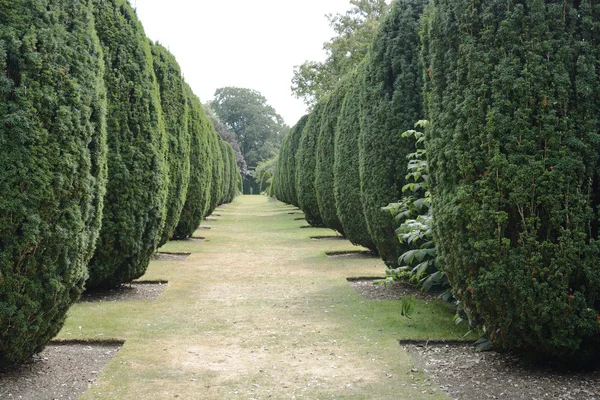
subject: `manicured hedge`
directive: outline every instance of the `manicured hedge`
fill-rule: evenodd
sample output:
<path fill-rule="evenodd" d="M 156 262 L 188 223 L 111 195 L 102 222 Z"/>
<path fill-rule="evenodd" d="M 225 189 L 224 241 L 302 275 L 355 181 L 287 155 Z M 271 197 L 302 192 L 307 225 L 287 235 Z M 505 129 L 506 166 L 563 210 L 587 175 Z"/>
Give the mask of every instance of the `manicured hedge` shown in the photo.
<path fill-rule="evenodd" d="M 323 226 L 323 221 L 320 213 L 316 196 L 315 184 L 316 164 L 316 151 L 324 107 L 324 102 L 319 102 L 314 108 L 308 119 L 305 127 L 302 132 L 296 157 L 296 189 L 300 207 L 305 214 L 307 222 L 313 226 Z"/>
<path fill-rule="evenodd" d="M 268 181 L 272 178 L 270 173 L 267 171 L 265 171 L 262 176 L 261 178 L 260 185 L 260 191 L 263 192 L 267 192 L 269 188 L 270 184 Z"/>
<path fill-rule="evenodd" d="M 212 179 L 212 159 L 209 152 L 209 133 L 212 128 L 212 123 L 204 113 L 200 99 L 192 91 L 189 85 L 185 84 L 185 90 L 188 106 L 188 128 L 190 136 L 190 178 L 186 201 L 173 236 L 177 239 L 191 237 L 200 224 L 209 207 Z"/>
<path fill-rule="evenodd" d="M 423 117 L 422 100 L 422 73 L 419 55 L 420 43 L 418 35 L 419 26 L 418 22 L 424 7 L 428 0 L 396 0 L 382 22 L 365 66 L 365 71 L 362 82 L 361 126 L 359 140 L 360 162 L 359 167 L 363 208 L 371 238 L 375 243 L 382 259 L 389 265 L 397 265 L 398 258 L 404 251 L 394 232 L 394 221 L 390 214 L 381 212 L 381 208 L 401 198 L 406 172 L 406 156 L 415 149 L 412 139 L 401 137 L 402 133 L 413 127 L 414 123 Z"/>
<path fill-rule="evenodd" d="M 190 176 L 190 136 L 188 128 L 188 109 L 186 95 L 184 89 L 184 83 L 180 68 L 174 56 L 160 44 L 151 44 L 153 59 L 154 69 L 159 86 L 161 102 L 168 139 L 169 190 L 167 199 L 165 223 L 159 243 L 159 247 L 163 245 L 171 238 L 178 223 L 186 198 Z"/>
<path fill-rule="evenodd" d="M 333 169 L 334 175 L 334 189 L 336 210 L 344 231 L 346 238 L 353 243 L 369 248 L 372 252 L 376 253 L 377 249 L 369 233 L 363 211 L 361 198 L 359 168 L 359 160 L 357 156 L 358 146 L 358 140 L 360 132 L 360 86 L 357 80 L 359 73 L 355 72 L 348 77 L 344 83 L 347 87 L 345 96 L 343 100 L 335 132 L 335 157 Z"/>
<path fill-rule="evenodd" d="M 154 73 L 151 50 L 142 26 L 126 0 L 94 0 L 94 12 L 97 32 L 101 42 L 106 66 L 104 77 L 108 91 L 107 136 L 109 175 L 101 234 L 94 255 L 89 265 L 89 278 L 85 287 L 114 287 L 143 275 L 156 248 L 164 223 L 166 198 L 168 186 L 166 158 L 167 143 L 160 101 L 160 94 Z"/>
<path fill-rule="evenodd" d="M 325 98 L 320 130 L 317 142 L 316 155 L 315 187 L 318 206 L 324 225 L 339 232 L 343 235 L 344 230 L 337 214 L 336 202 L 334 194 L 334 182 L 335 132 L 341 107 L 346 91 L 346 85 L 338 85 L 330 95 Z"/>
<path fill-rule="evenodd" d="M 90 1 L 38 1 L 0 1 L 0 135 L 0 367 L 21 363 L 35 353 L 41 351 L 47 342 L 57 334 L 64 322 L 67 309 L 79 298 L 87 274 L 86 266 L 92 254 L 99 231 L 106 180 L 106 132 L 105 128 L 106 94 L 103 79 L 103 65 L 100 46 L 94 28 Z"/>
<path fill-rule="evenodd" d="M 281 146 L 277 171 L 275 178 L 276 182 L 276 186 L 275 193 L 278 199 L 284 202 L 294 205 L 298 207 L 299 205 L 296 189 L 296 154 L 298 150 L 299 143 L 302 133 L 308 119 L 308 115 L 304 115 L 289 132 L 285 137 Z"/>
<path fill-rule="evenodd" d="M 219 141 L 220 149 L 223 160 L 223 177 L 222 179 L 223 183 L 220 198 L 219 204 L 227 203 L 230 190 L 231 180 L 232 167 L 231 160 L 228 150 L 228 143 L 221 139 Z"/>
<path fill-rule="evenodd" d="M 596 4 L 558 0 L 528 2 L 508 1 L 487 1 L 473 7 L 472 1 L 434 0 L 424 28 L 427 116 L 432 121 L 427 144 L 433 194 L 434 232 L 441 268 L 446 271 L 458 298 L 470 317 L 492 341 L 503 347 L 568 360 L 591 360 L 600 356 L 600 265 L 598 241 L 598 209 L 599 197 L 598 155 L 600 151 L 599 72 L 600 10 Z"/>
<path fill-rule="evenodd" d="M 229 193 L 227 199 L 227 203 L 232 202 L 238 193 L 238 183 L 241 178 L 237 162 L 237 156 L 235 151 L 233 147 L 229 142 L 227 147 L 229 154 L 231 166 L 230 183 L 230 188 Z"/>
<path fill-rule="evenodd" d="M 211 198 L 209 205 L 209 208 L 206 214 L 207 216 L 213 213 L 217 206 L 221 203 L 221 199 L 223 191 L 224 181 L 223 183 L 224 171 L 224 163 L 220 145 L 220 138 L 214 127 L 210 130 L 209 139 L 209 143 L 211 156 L 213 161 L 212 164 L 212 175 Z"/>

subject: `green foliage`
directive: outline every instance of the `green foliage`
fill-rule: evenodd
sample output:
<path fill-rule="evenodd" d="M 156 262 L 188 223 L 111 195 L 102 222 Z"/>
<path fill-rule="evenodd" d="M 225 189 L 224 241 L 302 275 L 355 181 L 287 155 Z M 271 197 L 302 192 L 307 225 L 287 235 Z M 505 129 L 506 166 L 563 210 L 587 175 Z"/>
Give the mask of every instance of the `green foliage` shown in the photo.
<path fill-rule="evenodd" d="M 363 210 L 360 187 L 359 166 L 359 160 L 357 156 L 358 142 L 360 131 L 360 86 L 357 80 L 358 73 L 356 72 L 348 76 L 345 84 L 349 86 L 343 101 L 335 133 L 335 156 L 333 168 L 334 176 L 334 190 L 336 210 L 346 238 L 354 244 L 363 246 L 376 253 L 377 249 L 369 234 Z"/>
<path fill-rule="evenodd" d="M 600 148 L 599 123 L 599 69 L 600 9 L 596 3 L 555 0 L 520 2 L 493 1 L 476 3 L 463 0 L 434 0 L 426 16 L 423 34 L 428 119 L 432 121 L 427 144 L 433 196 L 434 223 L 433 231 L 438 250 L 438 262 L 450 279 L 455 294 L 473 324 L 477 325 L 493 343 L 505 348 L 525 351 L 565 360 L 590 360 L 600 355 L 600 265 L 598 243 L 598 156 Z"/>
<path fill-rule="evenodd" d="M 260 180 L 260 191 L 263 192 L 267 192 L 269 189 L 271 181 L 271 175 L 269 171 L 265 171 L 262 175 L 262 176 Z"/>
<path fill-rule="evenodd" d="M 401 316 L 402 316 L 408 319 L 409 321 L 408 325 L 410 326 L 411 325 L 410 321 L 412 320 L 412 315 L 414 311 L 415 303 L 415 297 L 413 296 L 404 296 L 401 301 L 401 308 L 400 312 Z"/>
<path fill-rule="evenodd" d="M 351 8 L 344 14 L 327 15 L 328 23 L 337 35 L 328 42 L 324 43 L 323 48 L 326 52 L 327 56 L 324 62 L 307 61 L 302 65 L 294 67 L 294 76 L 292 80 L 292 93 L 298 98 L 303 100 L 308 106 L 312 106 L 337 87 L 341 79 L 355 68 L 363 59 L 366 55 L 378 29 L 382 16 L 386 13 L 388 6 L 385 0 L 350 0 Z"/>
<path fill-rule="evenodd" d="M 106 95 L 103 79 L 103 64 L 100 47 L 94 28 L 89 1 L 72 2 L 68 1 L 1 1 L 0 7 L 0 138 L 0 367 L 21 363 L 43 348 L 62 328 L 68 308 L 79 298 L 86 276 L 86 265 L 92 255 L 100 227 L 106 180 Z"/>
<path fill-rule="evenodd" d="M 222 190 L 220 195 L 220 199 L 219 203 L 221 204 L 229 202 L 228 199 L 230 191 L 232 170 L 233 165 L 232 164 L 233 161 L 230 156 L 228 149 L 228 145 L 225 141 L 220 139 L 219 142 L 222 157 L 223 161 L 223 171 L 222 182 L 223 180 Z"/>
<path fill-rule="evenodd" d="M 229 153 L 229 157 L 231 165 L 231 172 L 230 177 L 229 192 L 227 198 L 227 203 L 232 202 L 238 193 L 238 182 L 241 177 L 240 172 L 238 168 L 238 160 L 236 156 L 236 153 L 232 145 L 228 144 L 227 148 Z"/>
<path fill-rule="evenodd" d="M 190 177 L 186 200 L 173 237 L 179 239 L 191 237 L 200 224 L 209 207 L 212 179 L 212 159 L 209 153 L 210 149 L 208 137 L 212 128 L 211 122 L 204 113 L 200 100 L 193 93 L 189 85 L 185 83 L 185 90 L 188 106 L 188 128 L 190 136 Z"/>
<path fill-rule="evenodd" d="M 174 56 L 159 43 L 151 45 L 155 73 L 159 85 L 161 102 L 169 145 L 167 158 L 169 169 L 169 187 L 167 201 L 165 223 L 158 246 L 164 245 L 172 236 L 178 224 L 186 199 L 190 176 L 190 136 L 188 128 L 188 110 L 186 94 L 184 90 L 184 83 L 180 68 Z"/>
<path fill-rule="evenodd" d="M 296 154 L 298 150 L 300 139 L 304 128 L 308 119 L 308 115 L 304 115 L 285 137 L 280 148 L 279 159 L 277 169 L 275 176 L 275 194 L 278 199 L 287 203 L 299 206 L 296 188 Z"/>
<path fill-rule="evenodd" d="M 381 257 L 388 265 L 396 266 L 398 258 L 407 248 L 399 243 L 394 232 L 394 221 L 390 214 L 382 213 L 380 208 L 401 198 L 405 179 L 406 156 L 414 150 L 414 139 L 402 137 L 404 131 L 422 116 L 422 95 L 421 64 L 419 60 L 420 41 L 418 35 L 418 21 L 427 0 L 398 0 L 393 3 L 390 13 L 386 15 L 372 47 L 370 56 L 365 65 L 361 105 L 361 126 L 359 140 L 360 163 L 359 167 L 363 208 L 370 236 L 375 243 Z"/>
<path fill-rule="evenodd" d="M 344 235 L 343 227 L 337 214 L 336 201 L 334 194 L 334 169 L 335 147 L 335 132 L 338 121 L 338 117 L 346 92 L 346 85 L 339 85 L 331 94 L 322 99 L 324 103 L 320 128 L 317 141 L 316 154 L 315 187 L 318 206 L 324 225 L 331 229 L 335 230 Z"/>
<path fill-rule="evenodd" d="M 236 134 L 241 148 L 241 152 L 249 167 L 254 167 L 261 161 L 273 157 L 276 153 L 284 136 L 288 129 L 281 117 L 272 106 L 268 105 L 265 97 L 255 90 L 231 87 L 217 89 L 213 100 L 210 105 L 226 128 Z"/>
<path fill-rule="evenodd" d="M 89 278 L 85 287 L 114 287 L 143 275 L 155 250 L 164 224 L 166 199 L 168 186 L 166 158 L 167 144 L 159 92 L 154 72 L 150 47 L 142 26 L 126 0 L 94 0 L 94 12 L 97 32 L 102 45 L 106 66 L 104 78 L 108 92 L 107 135 L 109 172 L 102 228 L 94 256 L 89 265 Z"/>
<path fill-rule="evenodd" d="M 323 226 L 323 221 L 320 214 L 318 204 L 316 197 L 315 178 L 316 168 L 316 152 L 317 144 L 322 118 L 324 103 L 320 102 L 315 107 L 313 111 L 310 115 L 302 132 L 296 157 L 296 190 L 298 197 L 299 206 L 305 214 L 307 222 L 311 225 L 316 226 Z"/>
<path fill-rule="evenodd" d="M 212 158 L 212 174 L 211 197 L 208 210 L 206 214 L 207 216 L 211 214 L 221 202 L 220 202 L 224 184 L 223 180 L 224 174 L 224 161 L 220 146 L 220 141 L 219 136 L 213 127 L 210 131 L 208 136 L 210 153 Z"/>

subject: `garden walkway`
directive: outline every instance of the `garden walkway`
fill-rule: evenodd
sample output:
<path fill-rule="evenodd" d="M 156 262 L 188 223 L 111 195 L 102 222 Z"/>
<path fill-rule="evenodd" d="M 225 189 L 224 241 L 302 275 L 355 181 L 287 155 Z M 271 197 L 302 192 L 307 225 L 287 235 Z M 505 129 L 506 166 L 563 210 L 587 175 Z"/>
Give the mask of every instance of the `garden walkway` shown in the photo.
<path fill-rule="evenodd" d="M 328 229 L 299 229 L 306 223 L 293 207 L 262 196 L 241 196 L 234 203 L 222 206 L 214 214 L 195 235 L 207 240 L 170 242 L 160 251 L 192 253 L 186 260 L 153 261 L 143 280 L 168 280 L 168 287 L 156 301 L 80 303 L 73 307 L 60 339 L 123 339 L 126 343 L 83 397 L 87 399 L 331 399 L 445 399 L 445 395 L 428 382 L 426 374 L 413 371 L 413 362 L 398 344 L 398 338 L 432 338 L 430 320 L 432 315 L 442 322 L 436 334 L 441 338 L 458 338 L 461 334 L 453 325 L 445 304 L 419 302 L 411 328 L 399 314 L 397 301 L 371 301 L 363 299 L 347 282 L 348 277 L 383 276 L 384 264 L 377 259 L 328 258 L 324 251 L 357 249 L 345 240 L 311 240 L 309 236 L 334 234 Z"/>

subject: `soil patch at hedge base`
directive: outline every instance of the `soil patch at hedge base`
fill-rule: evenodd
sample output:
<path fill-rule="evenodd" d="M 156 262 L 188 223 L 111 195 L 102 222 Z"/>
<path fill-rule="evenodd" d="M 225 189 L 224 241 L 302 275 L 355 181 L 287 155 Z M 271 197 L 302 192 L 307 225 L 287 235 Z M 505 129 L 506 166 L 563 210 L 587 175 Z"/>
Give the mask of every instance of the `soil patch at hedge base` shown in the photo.
<path fill-rule="evenodd" d="M 287 214 L 292 215 L 303 215 L 304 213 L 300 211 L 296 212 L 290 212 Z"/>
<path fill-rule="evenodd" d="M 435 391 L 438 387 L 453 399 L 468 400 L 495 399 L 521 399 L 525 400 L 560 399 L 595 400 L 600 399 L 600 370 L 588 372 L 565 372 L 538 366 L 529 366 L 514 355 L 499 353 L 492 351 L 476 353 L 474 345 L 457 343 L 443 344 L 438 343 L 406 344 L 401 343 L 402 347 L 411 355 L 417 368 L 430 375 L 429 379 L 421 380 L 414 378 L 413 387 L 424 393 Z"/>
<path fill-rule="evenodd" d="M 298 221 L 304 221 L 307 219 L 304 217 L 300 217 L 302 218 L 296 218 L 293 220 Z"/>
<path fill-rule="evenodd" d="M 43 351 L 24 364 L 18 367 L 0 370 L 0 399 L 7 399 L 48 400 L 53 399 L 78 399 L 96 379 L 99 373 L 115 355 L 124 343 L 120 342 L 79 343 L 75 342 L 51 342 Z"/>
<path fill-rule="evenodd" d="M 158 252 L 154 254 L 154 259 L 158 261 L 181 261 L 187 259 L 192 253 L 186 253 L 164 252 Z M 192 237 L 192 238 L 183 239 L 182 241 L 190 241 L 194 242 L 199 241 L 203 241 L 205 238 L 196 238 Z"/>
<path fill-rule="evenodd" d="M 205 230 L 209 230 L 213 227 L 209 226 L 200 226 L 196 229 Z"/>
<path fill-rule="evenodd" d="M 205 220 L 203 221 L 211 221 L 213 222 L 218 220 L 217 218 L 207 217 L 203 219 Z"/>
<path fill-rule="evenodd" d="M 154 300 L 159 297 L 167 286 L 168 282 L 164 281 L 138 281 L 127 284 L 125 284 L 115 289 L 85 291 L 79 300 L 79 302 L 94 302 L 117 301 L 125 301 L 144 300 L 149 301 Z"/>
<path fill-rule="evenodd" d="M 310 236 L 310 239 L 315 240 L 345 240 L 347 239 L 342 236 L 336 236 L 333 235 L 329 236 Z"/>
<path fill-rule="evenodd" d="M 357 278 L 347 278 L 348 281 L 353 288 L 364 298 L 370 300 L 400 300 L 406 296 L 413 296 L 416 298 L 424 300 L 436 300 L 441 301 L 438 297 L 438 293 L 434 292 L 423 292 L 413 285 L 403 282 L 396 282 L 388 285 L 380 284 L 376 285 L 372 282 L 376 280 L 385 279 L 380 277 L 359 277 Z"/>
<path fill-rule="evenodd" d="M 349 251 L 334 251 L 326 252 L 326 255 L 330 258 L 345 258 L 343 259 L 352 258 L 360 259 L 371 258 L 379 258 L 374 255 L 369 251 L 353 250 Z"/>

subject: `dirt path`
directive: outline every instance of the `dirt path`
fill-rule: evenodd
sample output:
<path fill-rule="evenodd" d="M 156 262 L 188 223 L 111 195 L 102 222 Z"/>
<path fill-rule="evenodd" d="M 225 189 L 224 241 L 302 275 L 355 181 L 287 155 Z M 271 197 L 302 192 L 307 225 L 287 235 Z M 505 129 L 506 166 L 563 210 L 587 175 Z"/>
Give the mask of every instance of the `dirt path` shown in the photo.
<path fill-rule="evenodd" d="M 156 301 L 82 303 L 75 306 L 60 337 L 68 339 L 123 339 L 126 343 L 85 395 L 84 399 L 296 399 L 442 399 L 447 398 L 420 372 L 414 372 L 412 360 L 398 344 L 398 338 L 431 338 L 430 319 L 434 316 L 442 326 L 438 338 L 459 338 L 462 332 L 453 327 L 446 306 L 431 302 L 420 303 L 411 328 L 397 313 L 398 302 L 364 300 L 352 288 L 345 278 L 383 275 L 384 265 L 377 259 L 328 258 L 324 252 L 357 248 L 342 240 L 310 240 L 316 234 L 331 235 L 333 231 L 322 229 L 299 229 L 304 224 L 290 206 L 259 196 L 243 196 L 232 204 L 220 207 L 214 221 L 204 222 L 212 228 L 198 230 L 196 236 L 206 237 L 205 241 L 170 242 L 161 251 L 192 253 L 186 260 L 153 261 L 144 279 L 169 281 L 167 288 Z"/>

